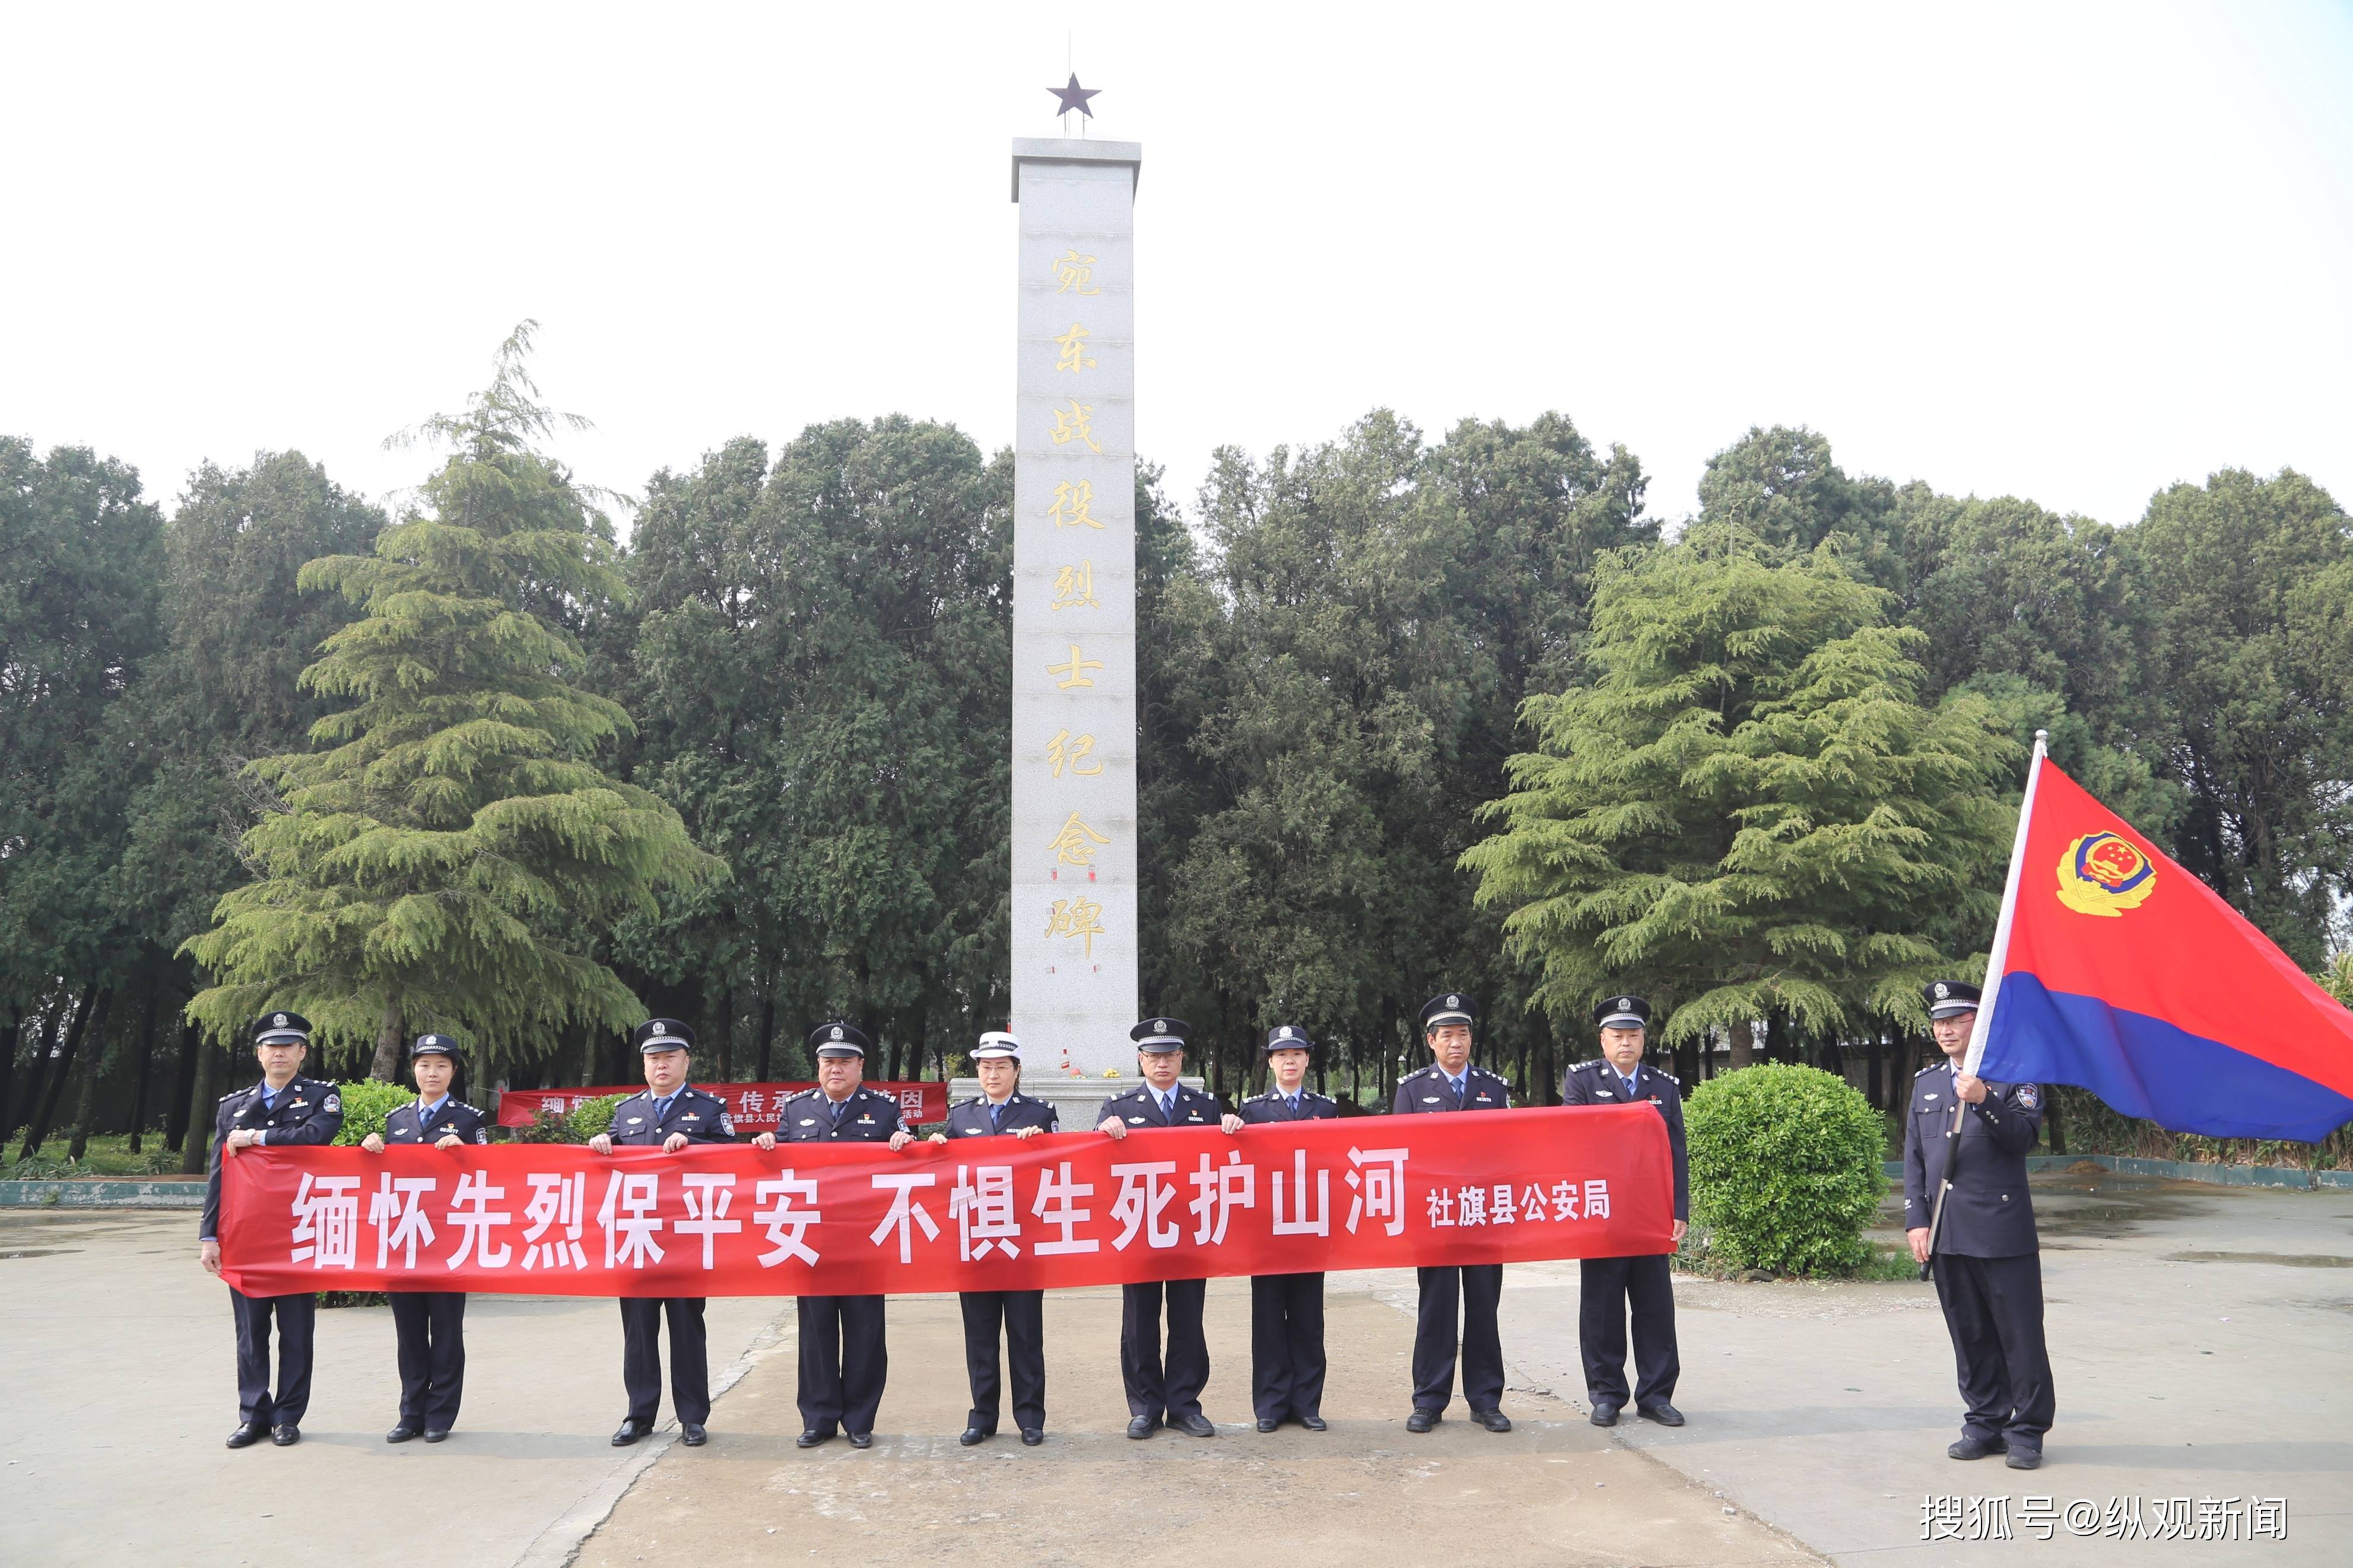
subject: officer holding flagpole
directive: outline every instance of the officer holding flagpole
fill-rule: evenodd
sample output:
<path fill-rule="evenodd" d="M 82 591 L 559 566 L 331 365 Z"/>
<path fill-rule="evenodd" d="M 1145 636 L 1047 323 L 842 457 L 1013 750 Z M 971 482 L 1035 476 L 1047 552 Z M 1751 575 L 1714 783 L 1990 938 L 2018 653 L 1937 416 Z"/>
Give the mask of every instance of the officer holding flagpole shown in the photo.
<path fill-rule="evenodd" d="M 1682 1426 L 1685 1419 L 1671 1402 L 1680 1372 L 1670 1253 L 1580 1260 L 1580 1346 L 1592 1425 L 1614 1426 L 1629 1396 L 1625 1370 L 1630 1305 L 1637 1379 L 1631 1393 L 1638 1415 L 1666 1426 Z M 1688 1159 L 1679 1081 L 1642 1061 L 1651 1005 L 1639 995 L 1606 997 L 1593 1011 L 1603 1057 L 1570 1067 L 1564 1078 L 1564 1105 L 1652 1104 L 1666 1122 L 1672 1166 L 1673 1215 L 1671 1241 L 1679 1247 L 1688 1224 Z"/>
<path fill-rule="evenodd" d="M 258 1020 L 251 1033 L 262 1076 L 259 1085 L 223 1097 L 216 1109 L 211 1167 L 200 1226 L 200 1264 L 209 1274 L 221 1272 L 222 1162 L 248 1148 L 330 1144 L 343 1121 L 340 1098 L 332 1083 L 301 1077 L 311 1025 L 301 1015 L 279 1010 Z M 311 1292 L 254 1298 L 232 1289 L 240 1404 L 240 1423 L 226 1441 L 229 1448 L 243 1448 L 268 1436 L 275 1446 L 289 1447 L 300 1441 L 300 1422 L 307 1408 L 311 1377 L 317 1296 Z M 279 1344 L 277 1389 L 270 1392 L 269 1337 L 274 1316 Z"/>
<path fill-rule="evenodd" d="M 1962 1434 L 1947 1450 L 1954 1459 L 1972 1460 L 2000 1452 L 2010 1468 L 2037 1469 L 2055 1410 L 2055 1394 L 2045 1342 L 2039 1243 L 2024 1159 L 2039 1140 L 2042 1090 L 2036 1083 L 1989 1083 L 1964 1070 L 1980 999 L 1978 987 L 1958 981 L 1937 981 L 1924 988 L 1934 1039 L 1947 1059 L 1915 1076 L 1905 1141 L 1905 1222 L 1913 1257 L 1932 1273 L 1955 1351 L 1959 1390 L 1967 1405 Z"/>

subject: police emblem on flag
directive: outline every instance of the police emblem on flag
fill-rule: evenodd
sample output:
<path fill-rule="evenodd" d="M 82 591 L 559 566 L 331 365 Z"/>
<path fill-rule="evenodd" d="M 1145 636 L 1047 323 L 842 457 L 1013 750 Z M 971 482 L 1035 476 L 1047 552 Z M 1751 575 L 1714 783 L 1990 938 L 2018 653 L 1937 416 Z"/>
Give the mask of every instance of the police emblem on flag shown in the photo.
<path fill-rule="evenodd" d="M 2072 910 L 2113 919 L 2141 905 L 2154 891 L 2156 868 L 2137 846 L 2114 832 L 2102 831 L 2077 837 L 2069 844 L 2057 868 L 2058 900 Z"/>

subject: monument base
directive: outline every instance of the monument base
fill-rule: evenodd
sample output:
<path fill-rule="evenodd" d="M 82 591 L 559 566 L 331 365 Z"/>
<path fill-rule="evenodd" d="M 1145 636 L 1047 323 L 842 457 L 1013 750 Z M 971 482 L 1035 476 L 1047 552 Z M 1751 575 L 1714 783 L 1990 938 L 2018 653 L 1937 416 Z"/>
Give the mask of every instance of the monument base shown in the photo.
<path fill-rule="evenodd" d="M 1079 1131 L 1092 1126 L 1104 1100 L 1145 1087 L 1145 1080 L 1137 1076 L 1081 1078 L 1040 1073 L 1033 1077 L 1025 1075 L 1018 1092 L 1055 1106 L 1062 1131 Z M 952 1107 L 982 1094 L 976 1079 L 958 1078 L 949 1081 L 949 1102 Z M 1179 1082 L 1197 1090 L 1205 1089 L 1205 1079 L 1195 1076 L 1182 1076 Z"/>

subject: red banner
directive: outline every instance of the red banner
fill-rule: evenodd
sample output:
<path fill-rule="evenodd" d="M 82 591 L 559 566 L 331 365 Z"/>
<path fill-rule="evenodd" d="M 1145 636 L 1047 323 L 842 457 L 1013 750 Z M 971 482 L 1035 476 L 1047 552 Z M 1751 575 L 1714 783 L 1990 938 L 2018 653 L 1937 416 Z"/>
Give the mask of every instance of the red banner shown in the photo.
<path fill-rule="evenodd" d="M 602 1156 L 577 1145 L 499 1145 L 458 1149 L 255 1148 L 224 1160 L 223 1274 L 248 1295 L 384 1289 L 602 1296 L 865 1294 L 1074 1287 L 1168 1279 L 1665 1253 L 1671 1249 L 1672 1176 L 1664 1121 L 1644 1104 L 1253 1125 L 1232 1136 L 1214 1128 L 1151 1129 L 1115 1142 L 1096 1131 L 916 1144 L 898 1152 L 878 1144 L 692 1145 L 676 1154 L 634 1148 Z"/>
<path fill-rule="evenodd" d="M 715 1083 L 696 1081 L 694 1087 L 725 1100 L 734 1126 L 745 1136 L 777 1128 L 780 1103 L 789 1096 L 817 1087 L 812 1082 Z M 497 1124 L 511 1127 L 531 1126 L 543 1109 L 562 1115 L 594 1099 L 642 1092 L 644 1085 L 531 1090 L 511 1089 L 501 1092 Z M 936 1082 L 868 1082 L 865 1087 L 895 1096 L 910 1126 L 944 1122 L 947 1115 L 947 1084 Z"/>

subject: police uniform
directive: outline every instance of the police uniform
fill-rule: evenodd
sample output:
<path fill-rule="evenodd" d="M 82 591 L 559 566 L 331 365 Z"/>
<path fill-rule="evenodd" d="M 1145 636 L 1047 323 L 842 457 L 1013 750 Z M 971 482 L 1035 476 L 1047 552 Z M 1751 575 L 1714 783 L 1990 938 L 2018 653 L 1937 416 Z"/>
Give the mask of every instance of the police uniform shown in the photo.
<path fill-rule="evenodd" d="M 1669 1254 L 1580 1259 L 1580 1348 L 1593 1425 L 1611 1426 L 1630 1397 L 1625 1373 L 1630 1306 L 1637 1378 L 1631 1395 L 1638 1413 L 1667 1426 L 1682 1426 L 1684 1419 L 1671 1403 L 1680 1370 Z M 1561 1095 L 1566 1105 L 1607 1105 L 1650 1101 L 1666 1121 L 1672 1152 L 1674 1219 L 1688 1219 L 1688 1163 L 1680 1082 L 1671 1075 L 1639 1061 L 1630 1083 L 1605 1058 L 1576 1064 L 1566 1073 Z M 1593 1012 L 1598 1026 L 1646 1028 L 1653 1011 L 1642 997 L 1624 995 L 1605 999 Z"/>
<path fill-rule="evenodd" d="M 1326 1375 L 1324 1310 L 1324 1275 L 1321 1271 L 1251 1277 L 1252 1403 L 1260 1431 L 1273 1431 L 1284 1418 L 1295 1418 L 1314 1431 L 1325 1429 L 1319 1407 Z M 1332 1119 L 1338 1115 L 1336 1100 L 1306 1089 L 1303 1083 L 1297 1096 L 1287 1096 L 1275 1087 L 1245 1100 L 1238 1111 L 1244 1124 L 1259 1125 Z M 1295 1026 L 1279 1026 L 1268 1033 L 1265 1053 L 1292 1049 L 1314 1052 L 1314 1042 Z"/>
<path fill-rule="evenodd" d="M 704 1299 L 623 1297 L 617 1302 L 624 1329 L 624 1383 L 628 1400 L 628 1415 L 612 1439 L 616 1447 L 632 1444 L 652 1432 L 661 1387 L 660 1334 L 666 1319 L 670 1339 L 670 1390 L 674 1411 L 687 1446 L 701 1446 L 711 1410 Z M 649 1088 L 617 1103 L 607 1134 L 616 1146 L 660 1147 L 675 1132 L 693 1142 L 733 1142 L 736 1135 L 724 1100 L 683 1082 L 665 1101 Z M 692 1051 L 696 1038 L 691 1027 L 674 1018 L 652 1018 L 638 1026 L 631 1037 L 643 1055 L 672 1050 Z"/>
<path fill-rule="evenodd" d="M 1462 1393 L 1474 1419 L 1493 1431 L 1508 1432 L 1511 1424 L 1499 1409 L 1505 1378 L 1497 1321 L 1503 1268 L 1499 1263 L 1418 1268 L 1419 1310 L 1411 1367 L 1415 1404 L 1407 1426 L 1416 1432 L 1428 1432 L 1453 1396 L 1459 1321 Z M 1501 1077 L 1467 1063 L 1459 1089 L 1436 1062 L 1399 1080 L 1392 1107 L 1395 1115 L 1506 1110 L 1510 1105 L 1508 1086 Z M 1468 995 L 1450 993 L 1430 999 L 1420 1012 L 1424 1034 L 1447 1024 L 1475 1025 L 1475 1005 Z"/>
<path fill-rule="evenodd" d="M 465 1360 L 462 1326 L 468 1295 L 461 1291 L 415 1291 L 394 1289 L 388 1298 L 396 1331 L 401 1392 L 398 1418 L 386 1439 L 397 1443 L 421 1434 L 428 1443 L 445 1440 L 455 1422 L 461 1401 Z M 442 1138 L 454 1135 L 469 1146 L 488 1144 L 488 1118 L 481 1110 L 446 1095 L 428 1110 L 421 1099 L 389 1111 L 382 1136 L 386 1147 L 435 1147 Z M 412 1063 L 423 1056 L 457 1057 L 455 1041 L 446 1035 L 429 1033 L 417 1037 L 410 1053 Z"/>
<path fill-rule="evenodd" d="M 1010 1377 L 1014 1420 L 1027 1446 L 1042 1441 L 1045 1373 L 1042 1342 L 1042 1289 L 960 1292 L 967 1374 L 972 1401 L 967 1427 L 959 1441 L 970 1447 L 996 1431 L 999 1418 L 1000 1392 L 999 1327 L 1005 1342 L 1005 1371 Z M 950 1109 L 944 1136 L 950 1144 L 1017 1133 L 1030 1127 L 1044 1134 L 1060 1131 L 1054 1106 L 1016 1091 L 996 1107 L 983 1095 Z M 985 1033 L 973 1054 L 975 1059 L 1019 1059 L 1018 1040 L 1008 1032 Z"/>
<path fill-rule="evenodd" d="M 1203 1323 L 1206 1279 L 1189 1279 L 1123 1284 L 1121 1360 L 1123 1383 L 1131 1415 L 1128 1436 L 1145 1439 L 1164 1423 L 1199 1436 L 1215 1435 L 1198 1403 L 1211 1370 Z M 1220 1124 L 1222 1109 L 1213 1097 L 1178 1082 L 1170 1091 L 1171 1104 L 1166 1107 L 1148 1082 L 1132 1092 L 1107 1098 L 1095 1118 L 1095 1125 L 1117 1117 L 1132 1133 L 1158 1128 Z M 1183 1020 L 1163 1017 L 1141 1021 L 1130 1032 L 1141 1053 L 1182 1052 L 1190 1029 Z M 1166 1310 L 1166 1354 L 1162 1348 L 1161 1319 L 1164 1299 Z"/>
<path fill-rule="evenodd" d="M 1955 1351 L 1959 1389 L 1967 1405 L 1962 1436 L 1947 1451 L 1958 1459 L 2007 1451 L 2011 1468 L 2035 1468 L 2055 1411 L 2055 1396 L 2045 1342 L 2038 1238 L 2024 1159 L 2037 1145 L 2042 1111 L 2040 1085 L 1986 1081 L 1986 1099 L 1969 1106 L 1955 1093 L 1956 1067 L 1949 1060 L 1924 1069 L 1915 1079 L 1905 1138 L 1905 1227 L 1934 1227 L 1930 1267 Z M 1978 987 L 1943 980 L 1925 988 L 1932 1019 L 1974 1012 L 1980 1002 Z M 1936 1194 L 1947 1179 L 1951 1183 L 1939 1217 Z"/>
<path fill-rule="evenodd" d="M 812 1447 L 842 1428 L 855 1447 L 867 1447 L 888 1376 L 885 1295 L 804 1296 L 797 1299 L 798 1352 L 797 1403 L 804 1428 L 796 1443 Z M 818 1087 L 785 1101 L 776 1134 L 780 1141 L 797 1142 L 885 1142 L 905 1127 L 897 1098 L 860 1086 L 838 1105 Z M 856 1025 L 838 1021 L 814 1028 L 806 1038 L 813 1058 L 864 1056 L 870 1039 Z"/>
<path fill-rule="evenodd" d="M 299 1425 L 307 1409 L 311 1377 L 317 1298 L 313 1292 L 259 1298 L 232 1289 L 239 1395 L 239 1426 L 227 1441 L 231 1447 L 248 1447 L 267 1432 L 278 1447 L 299 1442 Z M 223 1152 L 229 1134 L 238 1130 L 257 1130 L 265 1147 L 327 1144 L 336 1136 L 343 1121 L 340 1099 L 332 1083 L 298 1076 L 272 1096 L 266 1082 L 223 1096 L 217 1104 L 200 1241 L 218 1242 L 221 1218 Z M 250 1034 L 257 1048 L 269 1043 L 308 1042 L 311 1026 L 299 1014 L 275 1011 L 256 1022 Z M 270 1389 L 269 1335 L 274 1316 L 278 1336 L 278 1384 L 274 1396 Z"/>

